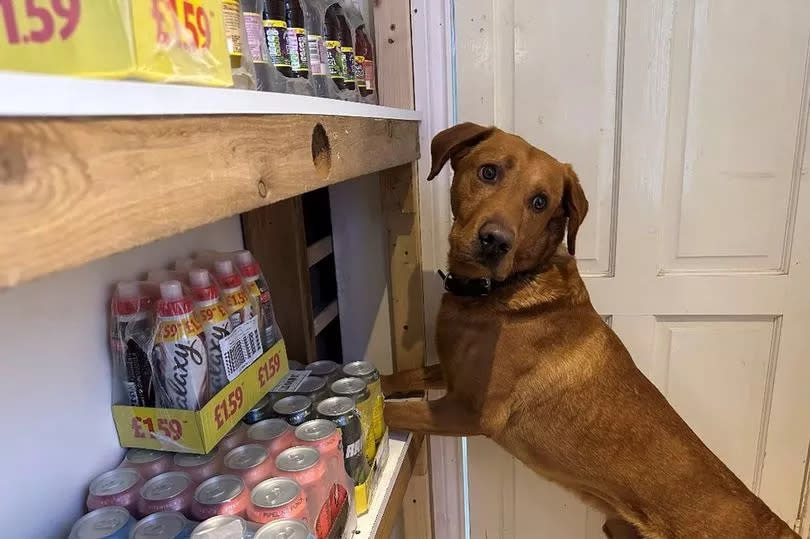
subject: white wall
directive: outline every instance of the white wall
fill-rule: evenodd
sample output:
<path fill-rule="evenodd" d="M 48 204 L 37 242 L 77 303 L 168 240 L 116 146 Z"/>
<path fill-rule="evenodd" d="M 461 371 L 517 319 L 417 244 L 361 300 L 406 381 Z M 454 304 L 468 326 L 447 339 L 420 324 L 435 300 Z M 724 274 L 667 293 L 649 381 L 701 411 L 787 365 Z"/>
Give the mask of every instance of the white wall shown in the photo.
<path fill-rule="evenodd" d="M 0 519 L 6 532 L 15 529 L 14 537 L 65 537 L 69 528 L 82 511 L 87 484 L 95 475 L 117 465 L 122 457 L 110 411 L 111 388 L 107 333 L 108 303 L 112 284 L 117 280 L 137 278 L 146 270 L 164 266 L 178 256 L 185 256 L 200 249 L 236 250 L 243 246 L 239 218 L 234 217 L 164 240 L 100 260 L 80 268 L 56 274 L 0 293 L 0 428 L 3 434 L 0 449 L 0 481 L 3 485 Z"/>

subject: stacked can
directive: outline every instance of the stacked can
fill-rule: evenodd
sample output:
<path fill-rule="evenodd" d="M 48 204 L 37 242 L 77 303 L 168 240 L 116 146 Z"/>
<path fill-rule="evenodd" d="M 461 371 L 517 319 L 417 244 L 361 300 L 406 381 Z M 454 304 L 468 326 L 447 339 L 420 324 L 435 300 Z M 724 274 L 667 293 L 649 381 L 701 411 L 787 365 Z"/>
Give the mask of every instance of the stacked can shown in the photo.
<path fill-rule="evenodd" d="M 294 432 L 288 423 L 286 423 L 283 419 L 273 418 L 257 422 L 249 427 L 247 435 L 251 443 L 256 443 L 264 446 L 268 452 L 271 459 L 275 459 L 276 456 L 284 450 L 295 445 L 295 437 Z"/>
<path fill-rule="evenodd" d="M 244 482 L 247 488 L 251 489 L 258 483 L 274 474 L 275 469 L 267 451 L 262 445 L 254 444 L 247 444 L 233 449 L 224 457 L 224 469 L 226 473 L 235 475 L 241 478 Z"/>
<path fill-rule="evenodd" d="M 298 520 L 284 519 L 286 520 L 279 520 L 266 524 L 259 529 L 254 536 L 254 539 L 314 539 L 314 535 L 312 535 L 309 528 L 305 522 Z"/>
<path fill-rule="evenodd" d="M 191 509 L 191 516 L 201 521 L 219 515 L 233 515 L 242 517 L 246 516 L 250 498 L 249 492 L 241 478 L 234 475 L 220 475 L 210 478 L 199 485 L 195 491 Z"/>
<path fill-rule="evenodd" d="M 90 483 L 86 506 L 90 511 L 107 506 L 120 506 L 125 508 L 131 513 L 136 512 L 139 498 L 139 490 L 143 483 L 141 476 L 135 468 L 118 468 L 104 473 L 97 477 Z"/>
<path fill-rule="evenodd" d="M 343 397 L 331 397 L 321 402 L 317 409 L 319 416 L 334 423 L 341 433 L 345 471 L 356 484 L 363 483 L 366 479 L 370 469 L 364 455 L 364 437 L 361 419 L 351 398 Z"/>
<path fill-rule="evenodd" d="M 320 360 L 308 364 L 305 368 L 311 372 L 311 374 L 325 379 L 329 385 L 341 377 L 340 369 L 338 364 L 332 361 L 324 360 Z"/>
<path fill-rule="evenodd" d="M 328 485 L 326 484 L 327 468 L 317 449 L 311 447 L 297 446 L 288 449 L 279 454 L 275 462 L 275 466 L 280 476 L 287 477 L 296 481 L 304 491 L 311 523 L 316 519 L 321 507 L 327 499 L 328 491 Z"/>
<path fill-rule="evenodd" d="M 131 539 L 183 539 L 189 536 L 197 523 L 190 521 L 182 514 L 178 512 L 159 512 L 146 516 L 135 524 L 129 537 Z"/>
<path fill-rule="evenodd" d="M 362 379 L 367 385 L 372 403 L 372 426 L 376 443 L 379 444 L 385 432 L 384 413 L 384 396 L 381 388 L 380 375 L 377 369 L 370 363 L 366 361 L 354 361 L 343 366 L 343 374 L 347 377 L 353 377 Z"/>
<path fill-rule="evenodd" d="M 301 395 L 291 395 L 278 400 L 273 406 L 273 410 L 279 417 L 283 419 L 289 424 L 293 426 L 297 426 L 312 418 L 313 412 L 313 404 L 311 398 Z"/>
<path fill-rule="evenodd" d="M 254 407 L 249 410 L 243 418 L 243 422 L 249 425 L 251 425 L 271 417 L 270 398 L 266 395 L 259 400 Z"/>
<path fill-rule="evenodd" d="M 331 390 L 334 395 L 352 398 L 354 402 L 361 419 L 365 439 L 364 450 L 365 456 L 369 464 L 372 464 L 376 453 L 376 447 L 373 424 L 373 403 L 366 382 L 359 378 L 343 378 L 332 383 Z"/>
<path fill-rule="evenodd" d="M 211 452 L 203 455 L 187 454 L 178 453 L 173 456 L 173 469 L 176 471 L 187 473 L 191 478 L 194 483 L 200 483 L 217 474 L 220 466 L 217 448 Z"/>
<path fill-rule="evenodd" d="M 329 396 L 326 381 L 326 379 L 315 375 L 308 375 L 301 383 L 296 393 L 310 398 L 314 406 Z"/>
<path fill-rule="evenodd" d="M 219 451 L 223 454 L 227 454 L 232 449 L 246 443 L 248 426 L 240 422 L 221 440 L 217 446 Z"/>
<path fill-rule="evenodd" d="M 108 539 L 129 539 L 131 530 L 135 524 L 135 520 L 125 508 L 116 506 L 109 506 L 94 510 L 81 517 L 73 526 L 69 535 L 69 539 L 103 538 Z"/>
<path fill-rule="evenodd" d="M 194 485 L 189 475 L 181 472 L 166 472 L 147 481 L 141 488 L 138 509 L 139 514 L 143 516 L 161 512 L 178 512 L 188 514 L 191 505 L 194 489 Z"/>
<path fill-rule="evenodd" d="M 301 487 L 295 480 L 285 477 L 276 477 L 261 482 L 254 488 L 251 494 L 250 504 L 247 509 L 247 517 L 250 521 L 263 524 L 277 520 L 291 518 L 309 521 L 309 514 L 306 496 Z"/>
<path fill-rule="evenodd" d="M 236 538 L 236 537 L 243 538 L 253 537 L 259 526 L 249 522 L 240 517 L 231 515 L 218 515 L 210 518 L 200 523 L 192 532 L 190 539 L 208 539 L 221 537 Z"/>
<path fill-rule="evenodd" d="M 159 451 L 143 449 L 128 449 L 120 466 L 122 468 L 132 468 L 138 471 L 141 476 L 144 480 L 148 480 L 162 473 L 169 471 L 172 465 L 172 458 L 170 453 Z"/>
<path fill-rule="evenodd" d="M 315 419 L 306 422 L 295 429 L 295 437 L 300 445 L 313 447 L 318 450 L 327 467 L 331 477 L 342 477 L 345 473 L 343 459 L 343 447 L 341 435 L 334 423 L 325 419 Z"/>

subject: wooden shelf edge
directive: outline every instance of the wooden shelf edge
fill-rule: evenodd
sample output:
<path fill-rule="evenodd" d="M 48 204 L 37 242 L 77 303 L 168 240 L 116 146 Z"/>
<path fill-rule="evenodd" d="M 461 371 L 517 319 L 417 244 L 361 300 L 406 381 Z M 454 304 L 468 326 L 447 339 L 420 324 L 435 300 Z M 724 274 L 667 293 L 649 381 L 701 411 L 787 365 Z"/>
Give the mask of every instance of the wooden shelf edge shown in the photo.
<path fill-rule="evenodd" d="M 390 451 L 389 458 L 381 473 L 380 482 L 372 499 L 368 513 L 358 518 L 358 526 L 356 539 L 388 539 L 395 524 L 424 439 L 423 435 L 419 434 L 400 432 L 393 432 L 390 436 Z"/>
<path fill-rule="evenodd" d="M 54 272 L 76 267 L 94 260 L 335 183 L 411 162 L 419 158 L 418 121 L 314 115 L 266 115 L 262 116 L 227 116 L 52 119 L 0 119 L 0 274 L 0 289 L 11 287 Z"/>
<path fill-rule="evenodd" d="M 328 304 L 325 308 L 316 315 L 313 320 L 314 334 L 316 336 L 320 334 L 329 324 L 337 318 L 339 312 L 337 299 Z"/>
<path fill-rule="evenodd" d="M 331 234 L 315 242 L 307 247 L 307 255 L 308 267 L 312 267 L 328 256 L 333 253 L 333 239 Z"/>

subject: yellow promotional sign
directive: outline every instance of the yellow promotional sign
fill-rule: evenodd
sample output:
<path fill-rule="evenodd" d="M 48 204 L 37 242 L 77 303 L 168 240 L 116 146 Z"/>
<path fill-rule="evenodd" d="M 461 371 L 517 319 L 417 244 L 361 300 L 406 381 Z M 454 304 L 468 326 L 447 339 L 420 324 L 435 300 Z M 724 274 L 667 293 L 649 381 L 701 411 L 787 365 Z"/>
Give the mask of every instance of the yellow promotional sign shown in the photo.
<path fill-rule="evenodd" d="M 284 342 L 279 341 L 219 392 L 199 411 L 173 409 L 136 407 L 123 405 L 113 405 L 113 415 L 121 446 L 201 454 L 210 452 L 215 446 L 267 392 L 271 390 L 289 370 Z"/>
<path fill-rule="evenodd" d="M 0 0 L 0 69 L 108 78 L 138 78 L 155 81 L 182 82 L 218 86 L 232 86 L 230 61 L 225 42 L 221 0 L 25 0 Z"/>

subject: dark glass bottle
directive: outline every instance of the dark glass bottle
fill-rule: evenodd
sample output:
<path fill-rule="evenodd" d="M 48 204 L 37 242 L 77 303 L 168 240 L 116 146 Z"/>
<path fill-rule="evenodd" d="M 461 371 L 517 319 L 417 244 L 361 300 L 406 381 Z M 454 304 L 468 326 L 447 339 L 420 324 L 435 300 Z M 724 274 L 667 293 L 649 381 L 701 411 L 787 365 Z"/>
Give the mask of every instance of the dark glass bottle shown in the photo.
<path fill-rule="evenodd" d="M 355 31 L 355 39 L 356 53 L 355 60 L 358 66 L 356 81 L 360 93 L 363 97 L 367 97 L 373 94 L 375 89 L 375 68 L 373 54 L 373 48 L 370 40 L 365 32 L 365 26 L 364 24 L 357 27 Z"/>
<path fill-rule="evenodd" d="M 355 64 L 355 54 L 353 44 L 351 28 L 341 7 L 337 5 L 336 13 L 340 28 L 340 32 L 341 50 L 344 56 L 345 70 L 344 81 L 347 89 L 352 90 L 356 89 L 355 78 L 356 69 Z"/>
<path fill-rule="evenodd" d="M 285 0 L 285 12 L 287 27 L 287 40 L 290 57 L 291 68 L 293 76 L 305 78 L 309 78 L 310 65 L 308 44 L 304 12 L 300 0 Z"/>
<path fill-rule="evenodd" d="M 324 43 L 326 49 L 329 74 L 330 77 L 339 90 L 345 89 L 345 58 L 341 50 L 341 35 L 340 24 L 337 15 L 338 4 L 333 4 L 326 10 L 323 29 Z"/>
<path fill-rule="evenodd" d="M 274 65 L 277 70 L 287 77 L 294 77 L 290 60 L 290 54 L 288 44 L 288 38 L 285 0 L 266 0 L 263 15 L 263 24 L 270 58 L 270 62 Z"/>

